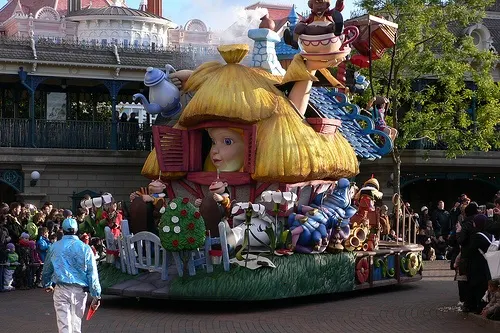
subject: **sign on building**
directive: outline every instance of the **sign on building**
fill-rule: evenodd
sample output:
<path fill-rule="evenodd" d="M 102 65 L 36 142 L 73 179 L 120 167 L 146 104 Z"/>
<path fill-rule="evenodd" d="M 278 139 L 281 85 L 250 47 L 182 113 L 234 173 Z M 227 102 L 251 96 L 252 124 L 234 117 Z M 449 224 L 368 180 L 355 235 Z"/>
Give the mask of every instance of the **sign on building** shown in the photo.
<path fill-rule="evenodd" d="M 46 112 L 47 116 L 47 120 L 52 121 L 65 121 L 66 119 L 67 108 L 66 107 L 66 93 L 53 92 L 49 92 L 47 95 L 47 108 Z"/>

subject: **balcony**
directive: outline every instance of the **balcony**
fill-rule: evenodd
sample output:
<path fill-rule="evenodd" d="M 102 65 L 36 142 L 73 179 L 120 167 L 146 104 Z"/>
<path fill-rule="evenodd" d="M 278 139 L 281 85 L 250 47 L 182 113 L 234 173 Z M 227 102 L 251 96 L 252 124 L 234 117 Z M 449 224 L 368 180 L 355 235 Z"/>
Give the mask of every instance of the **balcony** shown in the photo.
<path fill-rule="evenodd" d="M 433 142 L 428 139 L 425 138 L 423 139 L 410 142 L 406 148 L 406 149 L 413 150 L 446 150 L 448 149 L 447 144 L 441 141 L 437 141 L 436 143 Z M 489 150 L 492 151 L 499 151 L 499 149 L 493 147 Z M 479 149 L 475 149 L 475 151 L 479 151 Z"/>
<path fill-rule="evenodd" d="M 112 150 L 112 123 L 108 121 L 52 121 L 35 119 L 34 142 L 36 148 L 86 149 L 93 149 Z M 151 126 L 145 123 L 140 124 L 124 122 L 118 122 L 117 127 L 117 150 L 149 151 L 153 148 Z M 30 145 L 29 136 L 30 129 L 29 119 L 13 118 L 0 118 L 0 147 L 15 147 L 34 148 Z M 407 146 L 407 150 L 446 150 L 447 146 L 443 142 L 433 143 L 426 139 L 414 141 Z M 490 149 L 495 152 L 499 149 Z"/>
<path fill-rule="evenodd" d="M 447 148 L 446 144 L 442 142 L 437 142 L 435 143 L 425 138 L 420 140 L 410 142 L 407 147 L 407 149 L 415 149 L 434 150 L 446 150 Z"/>
<path fill-rule="evenodd" d="M 112 123 L 99 121 L 50 121 L 37 119 L 35 122 L 35 127 L 33 135 L 34 139 L 34 147 L 39 148 L 84 149 L 94 149 L 111 150 L 112 132 Z M 117 123 L 117 146 L 118 150 L 126 150 L 149 151 L 152 149 L 152 134 L 151 127 L 146 124 L 142 124 L 123 122 Z M 34 148 L 30 145 L 29 134 L 30 132 L 29 119 L 20 119 L 4 118 L 0 120 L 0 147 L 19 147 Z"/>

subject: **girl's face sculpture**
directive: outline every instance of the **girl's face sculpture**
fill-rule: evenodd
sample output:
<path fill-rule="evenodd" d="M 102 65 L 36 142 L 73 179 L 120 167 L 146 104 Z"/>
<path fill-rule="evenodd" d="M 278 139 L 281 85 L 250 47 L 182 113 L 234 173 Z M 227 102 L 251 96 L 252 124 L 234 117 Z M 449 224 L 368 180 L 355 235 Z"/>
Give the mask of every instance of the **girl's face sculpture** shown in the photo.
<path fill-rule="evenodd" d="M 218 170 L 226 172 L 237 172 L 243 167 L 245 150 L 244 141 L 242 135 L 236 131 L 228 128 L 209 128 L 208 132 L 212 140 L 212 146 L 210 152 L 210 157 L 213 164 Z"/>

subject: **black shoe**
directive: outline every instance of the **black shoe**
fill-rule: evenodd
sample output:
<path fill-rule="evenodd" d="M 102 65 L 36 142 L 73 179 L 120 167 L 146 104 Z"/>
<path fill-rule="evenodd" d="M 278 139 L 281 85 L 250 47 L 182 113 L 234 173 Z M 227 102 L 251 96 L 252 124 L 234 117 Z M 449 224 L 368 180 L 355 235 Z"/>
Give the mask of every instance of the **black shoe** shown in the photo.
<path fill-rule="evenodd" d="M 466 306 L 465 304 L 463 308 L 462 307 L 462 312 L 467 313 L 477 313 L 478 311 L 478 310 L 475 306 L 474 308 Z"/>

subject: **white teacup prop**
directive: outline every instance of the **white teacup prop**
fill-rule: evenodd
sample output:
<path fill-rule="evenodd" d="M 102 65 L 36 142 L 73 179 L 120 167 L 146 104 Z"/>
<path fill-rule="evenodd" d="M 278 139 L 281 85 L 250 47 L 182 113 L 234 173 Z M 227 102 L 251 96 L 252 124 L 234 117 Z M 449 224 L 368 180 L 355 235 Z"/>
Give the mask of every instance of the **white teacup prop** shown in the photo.
<path fill-rule="evenodd" d="M 99 208 L 101 207 L 103 202 L 102 197 L 95 197 L 97 198 L 92 198 L 92 202 L 95 207 Z"/>
<path fill-rule="evenodd" d="M 103 206 L 104 205 L 109 204 L 113 202 L 113 195 L 107 192 L 100 196 L 85 200 L 85 199 L 80 202 L 81 207 L 90 209 L 90 208 L 94 207 L 99 208 Z"/>
<path fill-rule="evenodd" d="M 301 50 L 301 54 L 304 58 L 314 60 L 320 60 L 329 61 L 334 59 L 337 57 L 341 58 L 350 53 L 351 49 L 347 45 L 353 42 L 359 35 L 358 27 L 350 26 L 345 28 L 343 34 L 339 36 L 335 36 L 334 33 L 317 35 L 300 35 L 298 40 Z M 353 36 L 348 37 L 349 33 Z"/>

